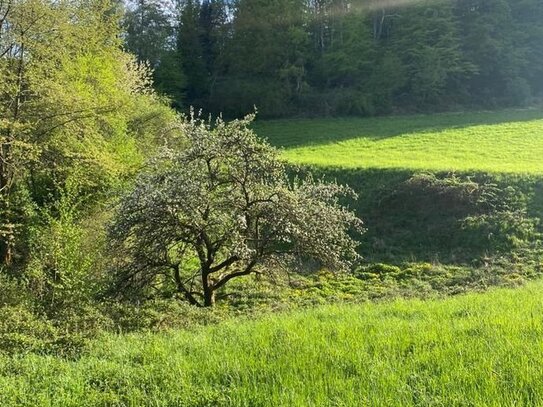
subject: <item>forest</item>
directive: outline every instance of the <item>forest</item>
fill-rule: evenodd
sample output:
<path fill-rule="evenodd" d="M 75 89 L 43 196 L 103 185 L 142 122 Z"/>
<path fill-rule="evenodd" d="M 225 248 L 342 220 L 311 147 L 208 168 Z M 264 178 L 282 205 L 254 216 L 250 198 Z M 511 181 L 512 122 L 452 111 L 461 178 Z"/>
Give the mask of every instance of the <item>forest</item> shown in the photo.
<path fill-rule="evenodd" d="M 395 113 L 431 112 L 472 108 L 484 109 L 529 104 L 541 97 L 543 90 L 543 56 L 540 49 L 543 15 L 541 2 L 537 0 L 426 0 L 422 1 L 388 0 L 223 0 L 183 1 L 173 4 L 141 0 L 130 5 L 124 18 L 126 49 L 152 66 L 157 89 L 171 97 L 173 105 L 179 108 L 193 106 L 213 114 L 221 113 L 228 117 L 241 117 L 257 106 L 260 117 L 379 115 Z"/>
<path fill-rule="evenodd" d="M 537 0 L 0 0 L 0 406 L 318 406 L 543 405 L 543 282 L 543 1 Z"/>

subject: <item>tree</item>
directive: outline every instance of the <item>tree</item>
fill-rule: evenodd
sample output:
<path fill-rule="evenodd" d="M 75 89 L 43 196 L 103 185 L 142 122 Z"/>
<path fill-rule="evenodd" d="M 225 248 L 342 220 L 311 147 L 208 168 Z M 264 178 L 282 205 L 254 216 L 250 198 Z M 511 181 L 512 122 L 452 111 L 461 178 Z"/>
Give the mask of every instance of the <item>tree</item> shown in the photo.
<path fill-rule="evenodd" d="M 37 219 L 36 213 L 47 208 L 55 208 L 68 183 L 77 182 L 74 206 L 81 212 L 96 205 L 137 168 L 151 139 L 164 129 L 164 119 L 172 114 L 159 101 L 151 90 L 148 70 L 136 63 L 133 57 L 121 51 L 118 26 L 119 16 L 114 5 L 107 0 L 58 2 L 46 0 L 12 0 L 7 2 L 0 2 L 0 265 L 21 271 L 35 253 L 30 250 L 30 229 L 44 226 L 43 219 Z"/>
<path fill-rule="evenodd" d="M 209 104 L 209 99 L 213 99 L 214 89 L 216 84 L 225 69 L 225 52 L 229 37 L 230 25 L 228 19 L 229 11 L 228 0 L 203 0 L 200 9 L 199 19 L 200 33 L 200 40 L 203 57 L 209 77 L 206 95 L 208 100 L 204 101 Z"/>
<path fill-rule="evenodd" d="M 153 73 L 154 87 L 159 93 L 166 95 L 170 98 L 172 107 L 179 109 L 183 107 L 186 97 L 187 78 L 186 78 L 182 69 L 182 54 L 176 49 L 165 52 L 161 56 L 160 63 Z"/>
<path fill-rule="evenodd" d="M 181 108 L 185 99 L 185 89 L 188 85 L 182 67 L 183 62 L 181 54 L 176 46 L 176 33 L 171 16 L 166 8 L 155 0 L 139 0 L 134 7 L 126 10 L 122 21 L 124 32 L 124 46 L 126 50 L 134 54 L 140 62 L 148 64 L 153 70 L 153 77 L 155 89 L 162 94 L 166 95 L 172 99 L 172 105 L 177 108 Z"/>
<path fill-rule="evenodd" d="M 445 110 L 462 106 L 469 107 L 520 105 L 532 102 L 543 94 L 543 23 L 543 3 L 538 0 L 190 0 L 180 0 L 175 33 L 177 52 L 170 50 L 161 57 L 155 75 L 156 88 L 173 98 L 177 107 L 192 105 L 207 112 L 237 118 L 257 106 L 263 117 L 327 114 L 338 115 L 369 115 L 396 112 Z M 161 31 L 158 18 L 148 18 L 147 26 L 137 30 L 135 36 Z M 159 41 L 149 39 L 144 44 L 151 53 L 160 49 Z M 150 4 L 157 0 L 137 0 Z M 136 47 L 128 47 L 139 53 Z"/>
<path fill-rule="evenodd" d="M 401 58 L 406 74 L 407 83 L 403 90 L 406 95 L 405 102 L 409 105 L 415 105 L 420 108 L 427 108 L 451 99 L 451 88 L 446 88 L 454 80 L 465 80 L 474 68 L 464 59 L 460 49 L 461 42 L 459 37 L 454 19 L 453 7 L 447 1 L 435 0 L 420 1 L 415 5 L 398 9 L 398 23 L 391 35 L 391 46 L 395 53 Z"/>
<path fill-rule="evenodd" d="M 466 92 L 471 103 L 493 107 L 498 106 L 520 104 L 530 95 L 531 90 L 526 80 L 522 75 L 522 69 L 525 62 L 525 44 L 515 43 L 518 35 L 525 29 L 512 18 L 510 3 L 516 2 L 508 0 L 458 0 L 454 5 L 459 24 L 462 42 L 462 52 L 464 56 L 475 68 L 475 72 L 466 83 Z M 537 64 L 530 68 L 537 73 Z M 541 45 L 541 31 L 538 41 Z"/>
<path fill-rule="evenodd" d="M 347 270 L 358 257 L 356 251 L 357 243 L 348 235 L 349 230 L 361 232 L 361 221 L 350 211 L 339 203 L 339 197 L 354 194 L 349 188 L 332 183 L 317 182 L 310 179 L 289 181 L 285 165 L 279 158 L 276 150 L 258 138 L 249 128 L 252 115 L 242 120 L 226 123 L 220 120 L 212 125 L 193 119 L 182 125 L 187 144 L 181 152 L 165 150 L 137 180 L 134 190 L 122 199 L 110 232 L 111 241 L 121 260 L 116 276 L 115 289 L 121 293 L 131 288 L 166 287 L 171 283 L 184 300 L 199 306 L 213 306 L 216 293 L 232 279 L 255 273 L 261 273 L 305 259 L 314 259 L 333 270 Z"/>
<path fill-rule="evenodd" d="M 522 68 L 521 77 L 529 81 L 531 87 L 534 94 L 540 97 L 543 93 L 543 24 L 543 3 L 537 0 L 517 0 L 510 3 L 512 13 L 517 29 L 516 43 L 515 45 L 523 50 L 523 57 L 524 63 Z"/>
<path fill-rule="evenodd" d="M 347 12 L 346 5 L 336 4 L 335 9 L 339 8 L 339 12 L 330 14 L 329 23 L 323 23 L 322 17 L 319 18 L 320 23 L 316 28 L 314 36 L 318 38 L 314 65 L 309 82 L 314 89 L 318 89 L 322 94 L 321 100 L 324 104 L 324 113 L 368 114 L 373 111 L 370 79 L 375 71 L 378 60 L 371 32 L 364 14 L 365 10 L 358 10 Z M 322 25 L 328 29 L 323 32 Z M 324 7 L 322 2 L 320 7 Z"/>
<path fill-rule="evenodd" d="M 154 68 L 158 67 L 164 53 L 173 49 L 173 27 L 166 13 L 159 4 L 151 0 L 139 0 L 135 8 L 127 10 L 124 16 L 123 22 L 125 33 L 125 48 L 137 56 L 140 61 L 147 61 Z"/>
<path fill-rule="evenodd" d="M 201 39 L 202 32 L 200 24 L 200 5 L 198 1 L 186 0 L 183 4 L 180 11 L 179 24 L 177 36 L 177 49 L 181 57 L 182 71 L 187 79 L 186 94 L 188 102 L 192 105 L 200 105 L 202 100 L 206 98 L 209 86 L 209 74 L 208 69 L 204 55 Z"/>
<path fill-rule="evenodd" d="M 305 26 L 306 12 L 306 5 L 304 0 L 280 0 L 271 2 L 266 0 L 237 0 L 232 15 L 232 30 L 227 49 L 227 73 L 217 85 L 216 92 L 211 102 L 217 113 L 224 112 L 229 116 L 244 115 L 256 105 L 268 116 L 280 116 L 292 111 L 307 87 L 306 78 L 306 61 L 307 51 L 311 45 L 309 36 Z"/>

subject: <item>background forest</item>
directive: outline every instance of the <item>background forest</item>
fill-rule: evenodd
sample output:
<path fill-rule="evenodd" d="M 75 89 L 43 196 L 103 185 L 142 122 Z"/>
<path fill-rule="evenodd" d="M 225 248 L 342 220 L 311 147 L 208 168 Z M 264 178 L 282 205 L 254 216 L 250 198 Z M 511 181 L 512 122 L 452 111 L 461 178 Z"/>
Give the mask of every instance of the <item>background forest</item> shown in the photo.
<path fill-rule="evenodd" d="M 151 0 L 142 0 L 129 5 L 124 21 L 126 48 L 155 69 L 154 79 L 158 90 L 172 97 L 175 107 L 196 106 L 214 114 L 223 113 L 228 117 L 239 117 L 257 106 L 261 117 L 344 115 L 377 115 L 398 112 L 429 112 L 463 108 L 491 108 L 532 103 L 543 93 L 543 54 L 539 46 L 543 29 L 543 4 L 537 0 L 427 0 L 414 2 L 397 0 L 180 0 L 174 4 Z"/>

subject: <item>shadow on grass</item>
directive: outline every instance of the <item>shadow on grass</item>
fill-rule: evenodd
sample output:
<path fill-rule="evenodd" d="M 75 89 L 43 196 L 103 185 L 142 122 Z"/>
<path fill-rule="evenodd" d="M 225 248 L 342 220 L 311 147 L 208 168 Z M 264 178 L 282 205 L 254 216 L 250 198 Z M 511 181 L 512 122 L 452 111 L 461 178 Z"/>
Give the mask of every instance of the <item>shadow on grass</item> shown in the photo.
<path fill-rule="evenodd" d="M 266 139 L 273 145 L 279 147 L 292 148 L 306 146 L 327 144 L 350 139 L 363 137 L 378 140 L 413 133 L 436 132 L 452 129 L 459 129 L 482 125 L 492 125 L 506 123 L 525 122 L 543 119 L 543 111 L 539 108 L 535 109 L 509 110 L 494 112 L 478 112 L 386 117 L 362 118 L 290 119 L 286 120 L 256 121 L 253 126 L 258 135 Z"/>
<path fill-rule="evenodd" d="M 408 262 L 433 262 L 445 264 L 481 266 L 490 260 L 521 253 L 530 255 L 531 251 L 540 246 L 542 228 L 539 221 L 543 212 L 543 178 L 535 176 L 489 174 L 483 173 L 459 174 L 417 172 L 406 170 L 345 169 L 316 167 L 303 169 L 312 172 L 314 176 L 349 185 L 359 194 L 359 200 L 346 203 L 364 220 L 367 232 L 360 237 L 360 252 L 367 262 L 382 262 L 392 264 Z"/>

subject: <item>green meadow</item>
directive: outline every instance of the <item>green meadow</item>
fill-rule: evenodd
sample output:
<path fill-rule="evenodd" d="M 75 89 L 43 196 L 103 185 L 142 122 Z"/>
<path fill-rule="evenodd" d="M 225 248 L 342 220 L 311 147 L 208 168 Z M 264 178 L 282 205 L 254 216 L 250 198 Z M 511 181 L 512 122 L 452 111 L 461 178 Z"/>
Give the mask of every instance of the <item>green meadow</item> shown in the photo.
<path fill-rule="evenodd" d="M 146 0 L 0 0 L 0 407 L 543 407 L 543 0 Z"/>
<path fill-rule="evenodd" d="M 543 272 L 540 219 L 543 210 L 543 112 L 536 109 L 426 116 L 356 119 L 279 120 L 254 123 L 257 133 L 283 149 L 284 158 L 320 176 L 351 185 L 361 198 L 350 205 L 364 221 L 368 232 L 359 237 L 364 263 L 350 276 L 306 276 L 274 286 L 253 280 L 239 281 L 218 309 L 197 315 L 205 321 L 159 332 L 123 334 L 102 333 L 72 356 L 42 350 L 0 355 L 0 406 L 120 406 L 244 406 L 248 407 L 469 406 L 543 406 L 543 281 L 538 278 Z M 3 340 L 25 342 L 24 334 L 14 332 Z"/>
<path fill-rule="evenodd" d="M 496 173 L 542 174 L 543 168 L 543 109 L 531 109 L 494 112 L 464 113 L 376 118 L 297 119 L 260 122 L 256 124 L 256 132 L 266 138 L 273 144 L 284 148 L 284 158 L 296 164 L 368 169 L 402 169 L 444 171 L 478 171 Z"/>
<path fill-rule="evenodd" d="M 33 354 L 0 358 L 0 406 L 46 406 L 248 406 L 322 407 L 327 406 L 543 406 L 543 283 L 536 282 L 519 289 L 496 289 L 484 294 L 471 294 L 440 300 L 397 300 L 390 303 L 328 306 L 306 311 L 272 315 L 255 320 L 238 320 L 192 330 L 158 334 L 108 336 L 96 342 L 77 361 Z"/>

